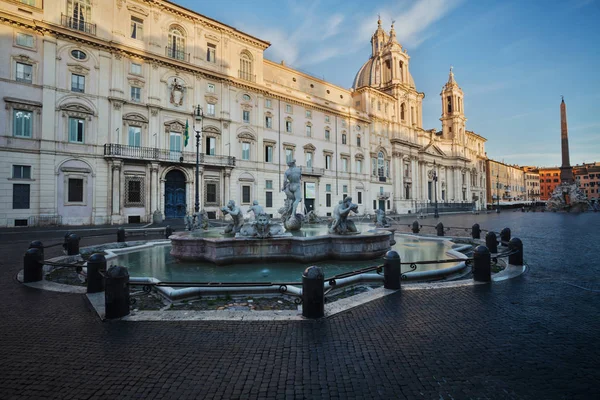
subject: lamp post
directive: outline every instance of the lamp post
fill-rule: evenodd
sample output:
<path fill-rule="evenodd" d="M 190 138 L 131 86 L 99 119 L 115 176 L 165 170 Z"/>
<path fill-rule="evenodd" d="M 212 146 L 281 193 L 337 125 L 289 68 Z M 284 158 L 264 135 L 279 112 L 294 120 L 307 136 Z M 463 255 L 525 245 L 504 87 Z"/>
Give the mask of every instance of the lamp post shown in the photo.
<path fill-rule="evenodd" d="M 195 122 L 196 142 L 196 162 L 195 185 L 195 206 L 194 208 L 195 212 L 194 219 L 199 212 L 199 207 L 200 203 L 199 196 L 199 187 L 200 183 L 199 178 L 199 152 L 203 119 L 203 111 L 201 106 L 197 105 L 195 109 L 194 116 Z"/>
<path fill-rule="evenodd" d="M 432 175 L 432 177 L 434 184 L 434 193 L 435 201 L 434 218 L 439 218 L 438 208 L 437 189 L 437 184 L 438 178 L 436 168 L 436 162 L 434 159 L 434 167 Z"/>
<path fill-rule="evenodd" d="M 497 172 L 497 185 L 496 183 L 497 189 L 497 206 L 496 213 L 498 213 L 500 212 L 499 207 L 499 190 L 500 186 L 499 177 L 499 169 Z"/>

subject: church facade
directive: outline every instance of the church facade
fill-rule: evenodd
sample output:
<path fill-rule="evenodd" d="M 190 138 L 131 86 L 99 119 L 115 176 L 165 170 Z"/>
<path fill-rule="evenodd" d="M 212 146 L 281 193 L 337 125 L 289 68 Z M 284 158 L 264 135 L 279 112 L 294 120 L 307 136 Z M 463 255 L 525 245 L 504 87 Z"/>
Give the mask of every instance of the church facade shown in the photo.
<path fill-rule="evenodd" d="M 1 57 L 0 88 L 4 109 L 0 114 L 0 226 L 150 222 L 157 211 L 165 218 L 180 218 L 194 210 L 197 171 L 199 176 L 199 206 L 213 217 L 220 217 L 220 207 L 232 199 L 245 210 L 255 200 L 276 217 L 285 197 L 280 188 L 287 161 L 294 159 L 303 170 L 303 209 L 326 217 L 344 196 L 352 196 L 362 215 L 380 207 L 390 213 L 418 212 L 420 206 L 435 201 L 486 207 L 485 138 L 466 130 L 462 91 L 451 73 L 441 91 L 441 130 L 422 128 L 422 92 L 418 92 L 410 72 L 410 57 L 397 40 L 393 28 L 387 33 L 379 23 L 371 39 L 372 55 L 359 70 L 351 89 L 345 89 L 263 57 L 270 43 L 167 1 L 157 0 L 59 0 L 51 7 L 41 0 L 0 0 Z M 198 172 L 196 168 L 196 141 L 199 145 Z"/>

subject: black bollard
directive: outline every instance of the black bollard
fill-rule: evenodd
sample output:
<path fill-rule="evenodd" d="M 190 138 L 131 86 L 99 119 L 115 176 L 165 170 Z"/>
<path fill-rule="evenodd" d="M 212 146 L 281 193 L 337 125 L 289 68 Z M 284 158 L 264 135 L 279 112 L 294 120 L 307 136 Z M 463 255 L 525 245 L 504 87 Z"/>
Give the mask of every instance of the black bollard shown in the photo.
<path fill-rule="evenodd" d="M 420 230 L 419 223 L 417 220 L 415 220 L 412 225 L 412 232 L 416 234 L 417 232 L 418 234 Z"/>
<path fill-rule="evenodd" d="M 396 290 L 400 288 L 401 271 L 400 264 L 401 261 L 400 256 L 397 251 L 391 250 L 385 254 L 384 259 L 384 263 L 383 267 L 384 273 L 384 288 Z"/>
<path fill-rule="evenodd" d="M 302 315 L 306 318 L 316 319 L 324 316 L 324 275 L 322 269 L 316 266 L 309 266 L 304 272 L 302 276 Z"/>
<path fill-rule="evenodd" d="M 129 275 L 126 267 L 113 265 L 106 271 L 105 288 L 105 319 L 121 318 L 129 314 L 130 293 L 129 292 Z"/>
<path fill-rule="evenodd" d="M 42 254 L 41 256 L 43 260 L 44 256 L 44 247 L 42 242 L 38 240 L 34 241 L 32 241 L 29 246 L 30 250 L 31 248 L 35 248 L 40 249 L 40 250 Z"/>
<path fill-rule="evenodd" d="M 498 244 L 497 238 L 495 233 L 490 231 L 486 235 L 485 239 L 486 243 L 486 245 L 490 253 L 496 253 L 498 252 L 497 248 Z"/>
<path fill-rule="evenodd" d="M 118 228 L 117 233 L 117 242 L 125 242 L 125 229 L 121 227 L 122 228 Z"/>
<path fill-rule="evenodd" d="M 480 245 L 474 250 L 473 257 L 473 280 L 480 282 L 491 282 L 491 257 L 490 252 L 486 246 Z"/>
<path fill-rule="evenodd" d="M 472 238 L 475 239 L 480 239 L 481 231 L 479 224 L 475 223 L 472 227 Z"/>
<path fill-rule="evenodd" d="M 437 236 L 444 236 L 444 227 L 442 222 L 439 222 L 436 226 Z"/>
<path fill-rule="evenodd" d="M 94 293 L 101 292 L 105 290 L 105 284 L 104 277 L 105 276 L 101 275 L 106 273 L 106 266 L 107 264 L 105 256 L 99 253 L 96 253 L 91 255 L 87 263 L 87 293 Z"/>
<path fill-rule="evenodd" d="M 41 281 L 43 278 L 43 252 L 38 248 L 29 248 L 26 252 L 24 258 L 24 264 L 23 281 L 24 283 Z"/>
<path fill-rule="evenodd" d="M 75 255 L 79 254 L 79 243 L 80 239 L 77 234 L 72 233 L 74 234 L 69 234 L 65 239 L 65 248 L 67 252 L 67 255 Z"/>
<path fill-rule="evenodd" d="M 511 231 L 509 228 L 505 228 L 501 231 L 500 235 L 500 239 L 501 245 L 506 246 L 508 246 L 508 242 L 510 241 L 511 237 Z"/>
<path fill-rule="evenodd" d="M 509 242 L 508 247 L 511 252 L 515 250 L 515 254 L 510 254 L 508 258 L 508 263 L 512 265 L 523 266 L 523 246 L 522 241 L 518 238 L 512 238 Z"/>
<path fill-rule="evenodd" d="M 168 239 L 173 233 L 173 229 L 169 226 L 171 225 L 167 225 L 165 229 L 165 238 Z"/>

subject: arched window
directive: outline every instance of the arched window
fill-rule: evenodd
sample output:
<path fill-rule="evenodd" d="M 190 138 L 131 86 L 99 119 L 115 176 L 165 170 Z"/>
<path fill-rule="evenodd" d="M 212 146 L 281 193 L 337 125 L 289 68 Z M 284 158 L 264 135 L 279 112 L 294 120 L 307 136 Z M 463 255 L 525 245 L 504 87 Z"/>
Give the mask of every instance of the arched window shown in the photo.
<path fill-rule="evenodd" d="M 253 62 L 251 54 L 246 51 L 241 53 L 240 60 L 239 78 L 249 81 L 254 81 L 253 68 Z"/>
<path fill-rule="evenodd" d="M 403 80 L 403 75 L 404 77 L 403 68 L 403 61 L 400 61 L 399 64 L 399 77 L 402 82 Z"/>
<path fill-rule="evenodd" d="M 401 116 L 401 120 L 405 120 L 405 105 L 403 102 L 401 105 L 400 116 Z"/>
<path fill-rule="evenodd" d="M 360 147 L 361 145 L 361 136 L 359 135 L 357 135 L 356 142 L 357 147 Z"/>
<path fill-rule="evenodd" d="M 91 0 L 67 0 L 67 6 L 68 26 L 73 29 L 76 29 L 81 31 L 88 32 L 86 29 L 86 23 L 89 23 L 91 15 Z"/>
<path fill-rule="evenodd" d="M 172 58 L 180 60 L 185 60 L 185 36 L 183 32 L 179 27 L 172 26 L 169 31 L 167 51 L 167 55 Z"/>
<path fill-rule="evenodd" d="M 345 133 L 343 133 L 342 136 L 342 144 L 347 144 L 347 137 Z"/>
<path fill-rule="evenodd" d="M 384 156 L 383 152 L 380 151 L 378 154 L 377 165 L 378 163 L 378 167 L 377 169 L 379 178 L 380 177 L 384 177 L 386 176 L 385 171 L 385 163 Z"/>

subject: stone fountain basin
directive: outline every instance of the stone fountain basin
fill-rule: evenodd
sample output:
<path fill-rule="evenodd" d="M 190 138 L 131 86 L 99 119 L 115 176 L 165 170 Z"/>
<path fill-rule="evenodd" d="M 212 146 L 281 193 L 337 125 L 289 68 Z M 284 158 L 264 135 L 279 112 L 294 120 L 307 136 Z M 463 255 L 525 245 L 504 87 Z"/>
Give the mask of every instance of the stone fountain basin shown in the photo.
<path fill-rule="evenodd" d="M 183 261 L 208 261 L 220 265 L 239 263 L 285 261 L 308 262 L 324 260 L 368 260 L 383 256 L 387 251 L 391 249 L 390 242 L 393 238 L 393 233 L 385 230 L 347 235 L 325 235 L 306 237 L 291 236 L 275 237 L 265 239 L 226 237 L 219 238 L 198 236 L 188 232 L 177 233 L 169 237 L 172 244 L 170 255 Z"/>

